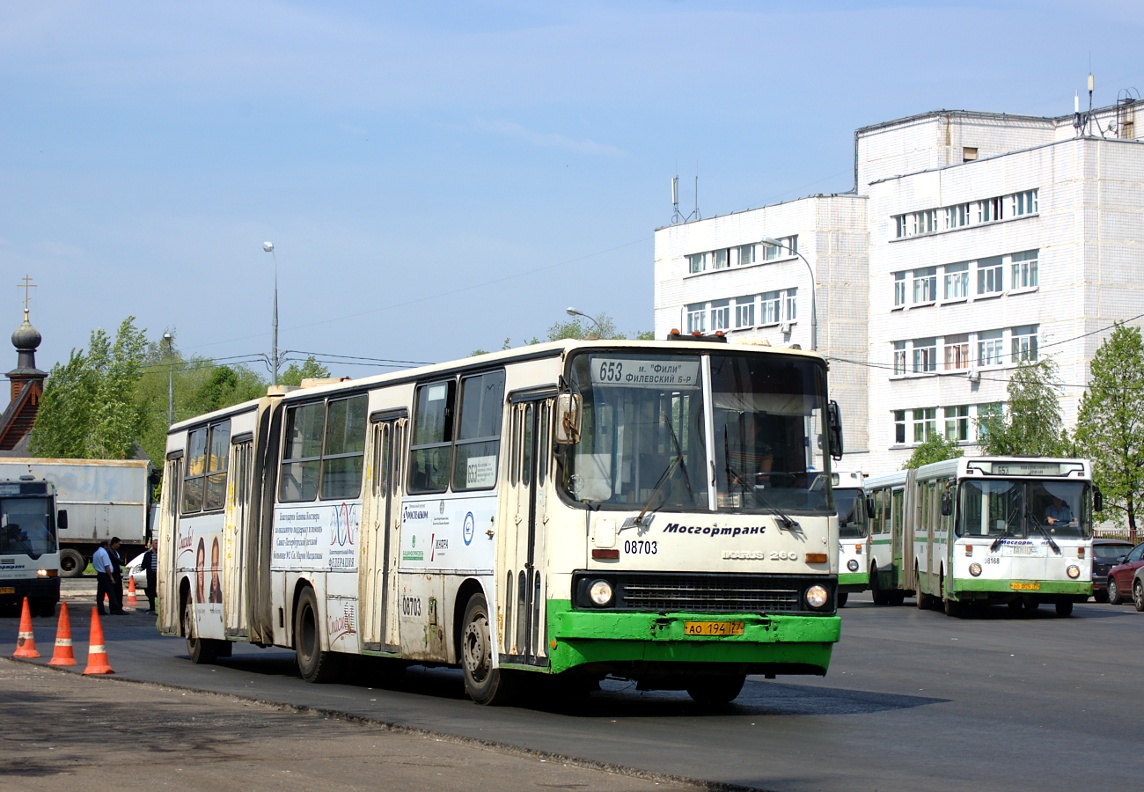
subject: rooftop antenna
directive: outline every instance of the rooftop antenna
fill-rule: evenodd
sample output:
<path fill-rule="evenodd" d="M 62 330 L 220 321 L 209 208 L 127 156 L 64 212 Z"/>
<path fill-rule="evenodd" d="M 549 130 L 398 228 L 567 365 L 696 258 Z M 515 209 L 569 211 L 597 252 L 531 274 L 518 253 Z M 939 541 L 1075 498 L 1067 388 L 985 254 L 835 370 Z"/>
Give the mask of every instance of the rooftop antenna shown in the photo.
<path fill-rule="evenodd" d="M 671 192 L 673 212 L 670 224 L 674 225 L 700 219 L 701 217 L 698 206 L 698 174 L 695 178 L 695 207 L 692 213 L 686 216 L 682 214 L 679 208 L 679 177 L 677 175 L 672 177 L 671 184 Z"/>

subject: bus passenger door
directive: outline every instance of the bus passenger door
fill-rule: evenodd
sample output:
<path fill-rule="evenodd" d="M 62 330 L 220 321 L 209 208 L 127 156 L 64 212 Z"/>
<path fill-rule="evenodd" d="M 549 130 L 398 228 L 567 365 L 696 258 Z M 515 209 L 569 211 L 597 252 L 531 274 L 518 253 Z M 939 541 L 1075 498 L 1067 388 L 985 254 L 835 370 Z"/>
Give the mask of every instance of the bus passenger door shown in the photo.
<path fill-rule="evenodd" d="M 546 657 L 545 601 L 544 524 L 547 520 L 545 485 L 549 477 L 551 400 L 534 396 L 510 396 L 510 465 L 507 502 L 508 530 L 502 530 L 498 601 L 503 624 L 500 645 L 502 659 L 541 665 Z"/>
<path fill-rule="evenodd" d="M 229 468 L 228 494 L 225 513 L 224 537 L 223 580 L 225 629 L 227 637 L 247 638 L 247 593 L 243 581 L 245 535 L 249 516 L 252 474 L 253 436 L 248 435 L 240 441 L 232 444 Z"/>
<path fill-rule="evenodd" d="M 364 647 L 375 651 L 396 650 L 396 641 L 386 641 L 388 607 L 391 600 L 391 572 L 394 560 L 391 556 L 397 545 L 396 529 L 400 523 L 396 496 L 399 476 L 398 463 L 406 419 L 403 413 L 373 416 L 369 449 L 370 469 L 363 536 L 363 555 L 359 569 L 361 618 L 360 625 Z"/>

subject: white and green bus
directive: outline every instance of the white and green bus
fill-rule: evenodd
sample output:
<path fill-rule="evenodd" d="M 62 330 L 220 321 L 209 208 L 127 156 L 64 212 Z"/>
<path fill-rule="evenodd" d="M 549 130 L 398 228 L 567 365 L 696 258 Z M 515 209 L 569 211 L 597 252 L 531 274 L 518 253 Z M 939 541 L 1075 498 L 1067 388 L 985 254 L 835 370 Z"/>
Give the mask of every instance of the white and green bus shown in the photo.
<path fill-rule="evenodd" d="M 561 341 L 369 378 L 272 389 L 265 397 L 173 425 L 168 434 L 160 519 L 159 626 L 164 634 L 185 636 L 192 661 L 205 663 L 229 654 L 234 642 L 294 648 L 301 676 L 315 682 L 334 679 L 347 656 L 372 655 L 422 665 L 460 665 L 470 698 L 485 705 L 505 701 L 530 672 L 591 684 L 609 675 L 635 680 L 641 689 L 684 689 L 697 701 L 719 704 L 736 698 L 747 675 L 825 674 L 841 628 L 835 609 L 838 535 L 829 477 L 831 454 L 842 453 L 837 406 L 828 401 L 825 361 L 813 353 L 691 339 L 654 342 Z M 762 442 L 770 462 L 766 472 L 752 470 Z"/>
<path fill-rule="evenodd" d="M 1092 483 L 1090 462 L 1078 459 L 1019 457 L 963 457 L 868 479 L 866 483 L 875 501 L 877 525 L 890 525 L 893 569 L 883 579 L 882 598 L 891 589 L 896 602 L 913 593 L 920 608 L 940 605 L 948 615 L 958 615 L 965 604 L 1007 604 L 1011 607 L 1035 609 L 1042 604 L 1053 604 L 1061 617 L 1071 614 L 1074 604 L 1091 596 L 1091 580 L 1093 511 L 1101 508 L 1101 496 Z"/>
<path fill-rule="evenodd" d="M 872 502 L 868 499 L 865 487 L 865 476 L 861 471 L 841 470 L 832 473 L 833 495 L 837 509 L 839 524 L 839 566 L 838 607 L 844 607 L 850 594 L 866 591 L 869 587 L 871 568 L 873 564 L 873 538 L 871 534 Z"/>

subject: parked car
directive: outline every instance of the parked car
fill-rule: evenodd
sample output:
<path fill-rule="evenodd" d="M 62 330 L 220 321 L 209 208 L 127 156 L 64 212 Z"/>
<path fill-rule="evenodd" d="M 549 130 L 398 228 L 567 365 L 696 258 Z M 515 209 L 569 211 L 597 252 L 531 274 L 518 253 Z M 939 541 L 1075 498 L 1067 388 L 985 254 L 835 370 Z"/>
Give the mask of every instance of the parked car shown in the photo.
<path fill-rule="evenodd" d="M 1093 543 L 1092 575 L 1093 595 L 1096 602 L 1108 602 L 1108 577 L 1110 569 L 1123 557 L 1129 554 L 1133 548 L 1132 543 L 1124 539 L 1094 538 Z"/>
<path fill-rule="evenodd" d="M 1136 570 L 1133 581 L 1132 588 L 1132 597 L 1135 608 L 1138 612 L 1144 612 L 1144 567 L 1141 567 Z"/>
<path fill-rule="evenodd" d="M 126 565 L 127 575 L 134 580 L 137 591 L 140 595 L 145 590 L 147 581 L 146 578 L 146 570 L 142 567 L 143 558 L 143 554 L 139 554 Z"/>
<path fill-rule="evenodd" d="M 1131 595 L 1134 575 L 1137 569 L 1144 567 L 1144 543 L 1139 543 L 1127 555 L 1122 558 L 1108 571 L 1108 598 L 1110 603 L 1119 604 L 1125 601 Z"/>

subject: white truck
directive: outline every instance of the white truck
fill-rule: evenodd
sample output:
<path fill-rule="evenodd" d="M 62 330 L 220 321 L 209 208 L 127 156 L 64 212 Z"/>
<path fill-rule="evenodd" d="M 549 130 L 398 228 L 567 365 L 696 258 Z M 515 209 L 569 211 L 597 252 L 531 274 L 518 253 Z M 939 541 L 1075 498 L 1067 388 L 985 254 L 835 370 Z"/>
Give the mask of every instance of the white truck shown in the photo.
<path fill-rule="evenodd" d="M 59 532 L 60 558 L 60 574 L 65 577 L 81 576 L 100 542 L 116 536 L 122 541 L 120 552 L 125 562 L 146 548 L 150 533 L 149 519 L 153 488 L 158 476 L 147 460 L 100 460 L 33 458 L 0 458 L 0 479 L 18 480 L 27 475 L 55 484 L 58 508 L 68 512 L 67 528 Z"/>

